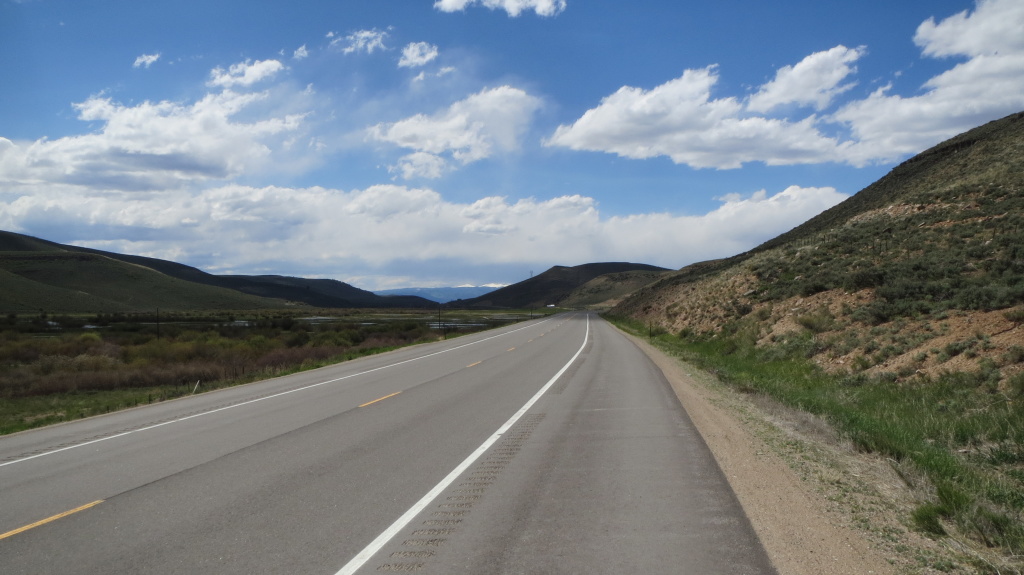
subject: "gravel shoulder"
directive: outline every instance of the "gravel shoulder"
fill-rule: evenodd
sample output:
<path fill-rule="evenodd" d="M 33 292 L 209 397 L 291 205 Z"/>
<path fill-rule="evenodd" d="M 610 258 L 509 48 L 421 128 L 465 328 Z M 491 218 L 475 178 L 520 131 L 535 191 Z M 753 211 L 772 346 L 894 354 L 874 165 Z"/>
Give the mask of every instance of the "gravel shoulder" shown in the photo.
<path fill-rule="evenodd" d="M 915 495 L 892 462 L 857 452 L 837 437 L 827 425 L 804 413 L 785 408 L 767 399 L 735 392 L 708 375 L 659 350 L 642 339 L 626 335 L 660 367 L 723 470 L 780 575 L 806 575 L 828 573 L 837 575 L 960 572 L 948 558 L 952 551 L 905 528 L 900 519 Z"/>

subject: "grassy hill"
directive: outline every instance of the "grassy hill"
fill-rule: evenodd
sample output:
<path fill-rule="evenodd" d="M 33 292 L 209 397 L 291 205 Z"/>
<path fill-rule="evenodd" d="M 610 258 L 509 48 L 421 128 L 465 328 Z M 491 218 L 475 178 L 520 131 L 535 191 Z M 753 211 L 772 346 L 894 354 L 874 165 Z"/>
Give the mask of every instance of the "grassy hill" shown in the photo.
<path fill-rule="evenodd" d="M 517 309 L 538 308 L 550 305 L 562 305 L 564 300 L 577 288 L 597 277 L 607 274 L 636 271 L 663 272 L 668 270 L 651 265 L 619 262 L 585 264 L 571 267 L 555 266 L 536 276 L 473 299 L 455 301 L 450 304 L 455 307 L 489 309 L 500 308 Z"/>
<path fill-rule="evenodd" d="M 431 308 L 437 304 L 415 296 L 383 297 L 336 280 L 299 278 L 273 275 L 254 276 L 209 274 L 193 267 L 160 259 L 115 253 L 61 244 L 10 232 L 0 231 L 0 268 L 22 279 L 0 284 L 0 311 L 17 312 L 21 311 L 98 312 L 149 310 L 158 307 L 169 309 L 238 309 L 271 308 L 297 303 L 326 308 L 378 307 L 383 308 Z"/>
<path fill-rule="evenodd" d="M 0 252 L 0 311 L 8 313 L 23 313 L 44 311 L 51 313 L 103 312 L 108 313 L 158 309 L 171 310 L 202 309 L 252 309 L 286 307 L 283 300 L 262 298 L 223 288 L 193 283 L 164 275 L 146 267 L 130 264 L 95 254 L 53 251 L 39 252 L 6 252 Z"/>

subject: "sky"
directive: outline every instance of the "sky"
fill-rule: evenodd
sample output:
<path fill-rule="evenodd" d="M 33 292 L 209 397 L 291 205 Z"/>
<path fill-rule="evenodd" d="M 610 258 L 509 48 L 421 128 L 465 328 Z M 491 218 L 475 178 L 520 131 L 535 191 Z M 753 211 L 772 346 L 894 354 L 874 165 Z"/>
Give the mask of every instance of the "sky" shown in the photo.
<path fill-rule="evenodd" d="M 673 268 L 749 250 L 849 197 L 916 153 L 978 125 L 1024 109 L 1024 3 L 1019 0 L 789 0 L 780 3 L 749 0 L 217 0 L 0 0 L 0 228 L 57 242 L 178 261 L 216 274 L 274 274 L 337 279 L 365 289 L 514 283 L 553 266 L 624 260 Z"/>

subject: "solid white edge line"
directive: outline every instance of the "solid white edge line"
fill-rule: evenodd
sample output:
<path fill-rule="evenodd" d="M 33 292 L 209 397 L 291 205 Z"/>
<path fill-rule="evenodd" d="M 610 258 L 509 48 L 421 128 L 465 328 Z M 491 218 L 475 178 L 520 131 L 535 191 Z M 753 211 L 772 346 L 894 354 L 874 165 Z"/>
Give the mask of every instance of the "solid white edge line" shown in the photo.
<path fill-rule="evenodd" d="M 489 438 L 407 511 L 334 575 L 352 575 L 378 552 L 463 473 L 528 411 L 569 368 L 581 354 L 589 341 L 589 316 L 588 314 L 584 342 L 574 356 L 518 411 Z"/>
<path fill-rule="evenodd" d="M 357 373 L 329 380 L 283 392 L 215 409 L 144 427 L 50 451 L 6 462 L 0 463 L 0 467 L 11 465 L 50 455 L 141 432 L 176 423 L 267 400 L 318 387 L 324 385 L 364 375 L 385 369 L 424 359 L 471 346 L 504 336 L 539 325 L 551 320 L 550 317 L 537 323 L 455 347 Z"/>

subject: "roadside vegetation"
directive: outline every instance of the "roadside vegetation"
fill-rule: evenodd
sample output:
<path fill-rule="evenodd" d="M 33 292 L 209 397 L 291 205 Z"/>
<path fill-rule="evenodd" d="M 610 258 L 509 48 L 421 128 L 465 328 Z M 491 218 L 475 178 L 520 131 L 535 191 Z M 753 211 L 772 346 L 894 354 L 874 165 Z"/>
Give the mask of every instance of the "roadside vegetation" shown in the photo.
<path fill-rule="evenodd" d="M 318 367 L 421 342 L 427 342 L 499 326 L 529 316 L 520 313 L 444 312 L 439 326 L 437 313 L 363 310 L 304 310 L 302 315 L 274 310 L 259 312 L 214 313 L 104 314 L 90 316 L 8 315 L 0 320 L 0 435 L 28 429 Z"/>
<path fill-rule="evenodd" d="M 984 572 L 1019 572 L 1024 566 L 1024 431 L 1024 374 L 1018 374 L 1002 387 L 1000 368 L 993 362 L 982 363 L 976 370 L 943 373 L 900 382 L 891 374 L 829 373 L 809 359 L 816 338 L 810 329 L 767 345 L 757 345 L 759 328 L 754 317 L 734 322 L 713 336 L 686 331 L 676 335 L 636 320 L 609 316 L 614 323 L 632 333 L 651 338 L 665 350 L 706 371 L 741 392 L 763 394 L 786 405 L 824 418 L 863 452 L 880 454 L 890 460 L 893 468 L 914 491 L 927 494 L 903 521 L 911 528 L 934 537 L 950 536 L 995 554 L 1005 571 L 975 556 L 973 566 Z M 1024 347 L 1016 349 L 1007 361 L 1024 360 Z M 825 319 L 807 319 L 812 326 Z"/>

